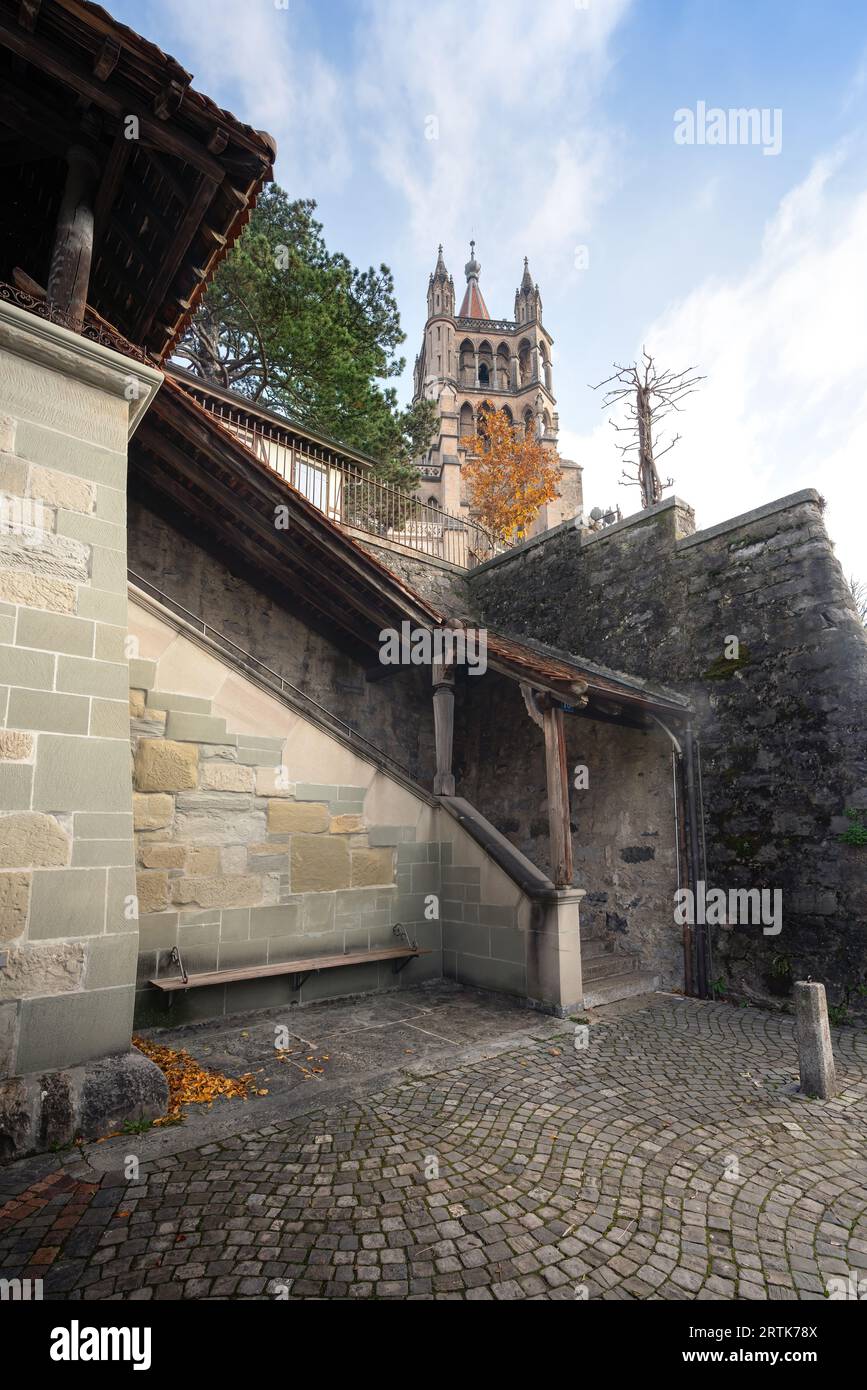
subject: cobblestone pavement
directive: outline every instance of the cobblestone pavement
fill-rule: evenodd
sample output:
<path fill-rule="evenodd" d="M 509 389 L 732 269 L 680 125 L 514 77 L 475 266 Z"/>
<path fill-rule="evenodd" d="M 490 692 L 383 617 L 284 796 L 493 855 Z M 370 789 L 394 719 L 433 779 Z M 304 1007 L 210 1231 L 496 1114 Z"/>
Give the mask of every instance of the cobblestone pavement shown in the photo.
<path fill-rule="evenodd" d="M 574 1026 L 543 1020 L 506 1050 L 481 1058 L 453 1054 L 419 1072 L 398 1071 L 362 1094 L 321 1106 L 314 1095 L 306 1112 L 177 1152 L 148 1157 L 149 1136 L 110 1141 L 116 1165 L 141 1152 L 140 1177 L 129 1182 L 119 1170 L 97 1173 L 85 1155 L 27 1160 L 4 1171 L 0 1190 L 0 1268 L 4 1277 L 43 1278 L 46 1297 L 62 1299 L 303 1298 L 628 1299 L 821 1299 L 829 1279 L 867 1279 L 867 1035 L 846 1028 L 833 1032 L 842 1092 L 834 1103 L 810 1100 L 786 1090 L 795 1078 L 791 1020 L 759 1012 L 654 995 L 629 1011 L 592 1024 L 586 1049 L 574 1047 Z"/>

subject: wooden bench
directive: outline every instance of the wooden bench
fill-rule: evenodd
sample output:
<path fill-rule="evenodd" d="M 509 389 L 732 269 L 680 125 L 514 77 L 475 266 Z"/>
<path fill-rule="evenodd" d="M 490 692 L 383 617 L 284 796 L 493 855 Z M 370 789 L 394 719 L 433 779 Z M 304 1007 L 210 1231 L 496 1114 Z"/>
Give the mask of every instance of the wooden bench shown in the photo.
<path fill-rule="evenodd" d="M 177 947 L 172 948 L 171 959 L 179 966 L 179 976 L 154 978 L 148 982 L 157 989 L 171 995 L 180 990 L 291 974 L 293 988 L 298 990 L 312 973 L 346 966 L 391 960 L 394 973 L 399 973 L 410 960 L 432 952 L 410 941 L 399 923 L 393 932 L 407 941 L 403 946 L 379 948 L 371 950 L 301 958 L 273 964 L 233 968 L 192 974 L 186 973 Z"/>

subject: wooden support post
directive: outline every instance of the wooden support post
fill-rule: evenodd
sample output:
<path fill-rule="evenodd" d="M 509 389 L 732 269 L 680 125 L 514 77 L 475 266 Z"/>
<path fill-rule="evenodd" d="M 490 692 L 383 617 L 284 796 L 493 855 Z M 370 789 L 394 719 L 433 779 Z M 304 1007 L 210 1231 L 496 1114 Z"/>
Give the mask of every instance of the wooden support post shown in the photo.
<path fill-rule="evenodd" d="M 434 663 L 432 667 L 436 766 L 433 789 L 436 795 L 455 796 L 455 781 L 452 769 L 454 713 L 454 666 Z"/>
<path fill-rule="evenodd" d="M 573 867 L 564 720 L 563 709 L 552 706 L 550 701 L 545 701 L 542 709 L 545 744 L 546 773 L 552 869 L 555 884 L 558 888 L 572 885 Z"/>
<path fill-rule="evenodd" d="M 563 711 L 550 695 L 542 693 L 525 683 L 521 683 L 521 692 L 529 715 L 543 731 L 545 743 L 546 775 L 552 877 L 557 888 L 572 886 L 573 864 L 564 719 Z"/>
<path fill-rule="evenodd" d="M 67 153 L 67 178 L 58 218 L 47 289 L 48 304 L 63 316 L 65 325 L 77 332 L 83 326 L 88 292 L 94 233 L 93 190 L 99 170 L 97 160 L 84 146 L 72 146 Z"/>

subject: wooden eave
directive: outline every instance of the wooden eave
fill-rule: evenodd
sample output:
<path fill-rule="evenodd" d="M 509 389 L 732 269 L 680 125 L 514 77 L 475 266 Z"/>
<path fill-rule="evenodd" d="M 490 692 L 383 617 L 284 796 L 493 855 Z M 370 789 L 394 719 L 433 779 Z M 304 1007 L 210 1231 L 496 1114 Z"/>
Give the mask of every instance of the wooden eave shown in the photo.
<path fill-rule="evenodd" d="M 1 278 L 9 278 L 16 265 L 41 285 L 46 283 L 52 233 L 63 185 L 65 150 L 72 144 L 84 145 L 98 162 L 94 247 L 88 301 L 125 336 L 161 360 L 177 342 L 217 266 L 244 228 L 263 184 L 270 178 L 276 150 L 273 138 L 242 123 L 191 86 L 191 75 L 169 56 L 88 0 L 0 0 L 0 158 L 3 162 L 7 209 L 0 239 Z M 126 139 L 128 117 L 138 118 L 139 139 Z"/>

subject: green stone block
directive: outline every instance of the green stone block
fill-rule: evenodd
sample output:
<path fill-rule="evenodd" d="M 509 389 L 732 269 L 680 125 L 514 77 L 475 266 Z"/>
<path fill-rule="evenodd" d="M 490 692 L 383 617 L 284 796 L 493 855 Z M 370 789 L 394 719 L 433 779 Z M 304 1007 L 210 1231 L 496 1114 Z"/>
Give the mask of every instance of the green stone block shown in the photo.
<path fill-rule="evenodd" d="M 267 963 L 268 942 L 265 938 L 254 940 L 231 941 L 221 940 L 219 946 L 217 969 L 226 970 L 263 965 Z"/>
<path fill-rule="evenodd" d="M 178 930 L 178 914 L 175 912 L 144 914 L 139 918 L 139 938 L 141 950 L 169 950 L 177 944 Z"/>
<path fill-rule="evenodd" d="M 125 492 L 117 488 L 98 485 L 96 491 L 96 518 L 122 526 L 126 526 L 127 513 Z"/>
<path fill-rule="evenodd" d="M 99 660 L 123 664 L 126 676 L 128 676 L 128 662 L 126 649 L 127 631 L 125 627 L 106 623 L 97 623 L 95 634 L 94 656 Z"/>
<path fill-rule="evenodd" d="M 58 656 L 56 688 L 60 691 L 118 700 L 128 699 L 129 675 L 127 663 L 117 663 L 64 656 Z"/>
<path fill-rule="evenodd" d="M 126 625 L 128 613 L 127 595 L 125 590 L 120 593 L 111 593 L 97 588 L 81 586 L 78 591 L 77 612 L 82 617 L 91 618 L 110 625 Z"/>
<path fill-rule="evenodd" d="M 94 634 L 94 623 L 81 618 L 22 607 L 18 620 L 17 643 L 19 647 L 31 648 L 82 656 L 90 656 L 93 650 Z"/>
<path fill-rule="evenodd" d="M 26 729 L 71 734 L 87 734 L 90 716 L 90 703 L 88 699 L 75 695 L 20 689 L 11 690 L 10 696 L 7 723 L 10 728 Z"/>
<path fill-rule="evenodd" d="M 106 915 L 106 933 L 126 932 L 137 928 L 139 924 L 137 906 L 135 872 L 130 867 L 109 868 Z"/>
<path fill-rule="evenodd" d="M 148 660 L 133 658 L 128 662 L 129 672 L 129 684 L 131 688 L 149 690 L 153 687 L 156 677 L 156 662 Z"/>
<path fill-rule="evenodd" d="M 131 984 L 127 987 L 89 990 L 62 995 L 24 999 L 20 1006 L 20 1027 L 16 1069 L 17 1073 L 42 1072 L 74 1066 L 108 1055 L 127 1051 L 130 1047 L 135 987 Z"/>
<path fill-rule="evenodd" d="M 199 742 L 234 746 L 236 741 L 235 736 L 227 734 L 226 723 L 224 719 L 174 710 L 170 710 L 167 719 L 165 737 L 169 740 Z"/>
<path fill-rule="evenodd" d="M 125 454 L 25 420 L 19 420 L 15 440 L 15 452 L 21 458 L 117 489 L 126 489 L 127 464 Z"/>
<path fill-rule="evenodd" d="M 296 800 L 329 802 L 338 798 L 338 789 L 336 785 L 315 784 L 297 783 L 295 795 Z"/>
<path fill-rule="evenodd" d="M 91 705 L 90 734 L 96 737 L 130 740 L 130 720 L 128 699 L 121 701 L 93 699 Z"/>
<path fill-rule="evenodd" d="M 55 660 L 54 655 L 39 651 L 23 650 L 19 647 L 0 647 L 0 671 L 7 685 L 35 689 L 49 690 L 53 689 Z"/>
<path fill-rule="evenodd" d="M 116 594 L 127 593 L 126 537 L 125 528 L 116 528 L 122 534 L 123 548 L 107 548 L 101 544 L 93 545 L 91 564 L 91 581 L 94 588 Z"/>
<path fill-rule="evenodd" d="M 101 547 L 108 551 L 122 552 L 123 557 L 124 573 L 126 569 L 126 526 L 99 519 L 94 516 L 71 511 L 59 510 L 57 517 L 57 534 L 71 538 L 93 547 Z"/>
<path fill-rule="evenodd" d="M 0 643 L 5 644 L 9 644 L 14 641 L 15 623 L 14 616 L 4 614 L 0 616 Z"/>
<path fill-rule="evenodd" d="M 101 935 L 104 931 L 107 890 L 106 870 L 102 868 L 34 870 L 32 876 L 29 936 L 30 940 L 68 939 L 76 937 Z"/>
<path fill-rule="evenodd" d="M 131 806 L 131 781 L 129 747 L 119 740 L 73 738 L 47 733 L 40 737 L 32 809 L 48 811 L 74 811 L 127 812 Z"/>
<path fill-rule="evenodd" d="M 166 711 L 170 710 L 200 714 L 210 716 L 213 702 L 204 699 L 165 692 L 155 691 L 145 686 L 148 693 L 146 702 L 149 708 Z"/>
<path fill-rule="evenodd" d="M 119 840 L 93 840 L 77 841 L 73 843 L 72 867 L 131 867 L 134 863 L 134 845 L 131 837 Z"/>
<path fill-rule="evenodd" d="M 131 812 L 110 814 L 92 813 L 81 813 L 74 817 L 74 835 L 77 840 L 100 839 L 120 839 L 133 834 L 133 819 Z"/>
<path fill-rule="evenodd" d="M 297 905 L 277 905 L 250 909 L 250 939 L 273 936 L 283 936 L 299 929 L 299 911 Z"/>
<path fill-rule="evenodd" d="M 250 909 L 245 907 L 240 909 L 224 909 L 221 915 L 220 936 L 221 942 L 240 942 L 248 940 L 250 935 Z"/>
<path fill-rule="evenodd" d="M 34 768 L 30 765 L 20 764 L 0 763 L 0 812 L 27 810 L 31 808 L 32 785 Z"/>
<path fill-rule="evenodd" d="M 92 940 L 88 945 L 85 984 L 86 989 L 100 989 L 126 985 L 135 982 L 138 950 L 138 932 L 115 933 L 110 936 Z"/>

